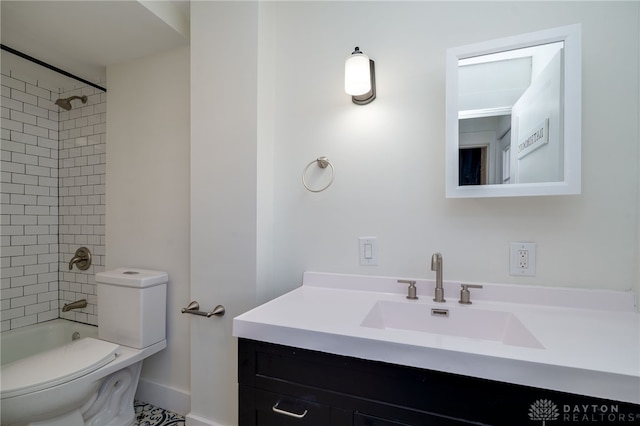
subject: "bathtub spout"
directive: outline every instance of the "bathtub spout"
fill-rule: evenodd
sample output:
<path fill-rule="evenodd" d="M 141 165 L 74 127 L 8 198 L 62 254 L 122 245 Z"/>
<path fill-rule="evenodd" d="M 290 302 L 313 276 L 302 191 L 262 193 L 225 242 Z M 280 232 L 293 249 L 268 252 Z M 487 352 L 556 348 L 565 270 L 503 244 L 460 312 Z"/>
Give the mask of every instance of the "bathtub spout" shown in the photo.
<path fill-rule="evenodd" d="M 73 309 L 78 309 L 85 308 L 87 305 L 87 300 L 85 299 L 82 299 L 78 300 L 68 304 L 64 304 L 63 309 L 62 307 L 62 312 L 67 312 Z"/>

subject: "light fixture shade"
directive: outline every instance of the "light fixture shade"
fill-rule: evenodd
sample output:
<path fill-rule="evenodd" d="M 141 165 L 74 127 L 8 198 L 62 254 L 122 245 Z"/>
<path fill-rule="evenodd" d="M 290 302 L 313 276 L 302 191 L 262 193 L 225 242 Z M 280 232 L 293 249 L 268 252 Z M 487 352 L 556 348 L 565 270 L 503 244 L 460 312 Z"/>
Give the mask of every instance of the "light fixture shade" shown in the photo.
<path fill-rule="evenodd" d="M 345 92 L 352 96 L 359 96 L 367 93 L 371 91 L 370 58 L 361 52 L 357 46 L 354 52 L 345 60 Z"/>

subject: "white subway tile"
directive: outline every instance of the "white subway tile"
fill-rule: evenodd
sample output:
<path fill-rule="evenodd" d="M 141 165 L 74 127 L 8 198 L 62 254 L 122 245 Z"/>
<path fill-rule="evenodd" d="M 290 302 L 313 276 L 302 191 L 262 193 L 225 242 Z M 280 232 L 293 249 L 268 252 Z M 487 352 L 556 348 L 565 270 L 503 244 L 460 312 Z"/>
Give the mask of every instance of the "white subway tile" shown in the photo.
<path fill-rule="evenodd" d="M 25 165 L 23 164 L 15 163 L 7 161 L 1 161 L 0 164 L 1 169 L 6 172 L 16 173 L 20 173 L 24 174 L 26 169 Z"/>
<path fill-rule="evenodd" d="M 21 184 L 9 183 L 7 183 L 2 186 L 2 190 L 4 193 L 13 194 L 25 194 L 25 185 Z"/>
<path fill-rule="evenodd" d="M 48 265 L 28 265 L 24 267 L 25 275 L 37 275 L 43 273 L 49 272 L 49 268 Z"/>
<path fill-rule="evenodd" d="M 30 206 L 25 206 L 25 214 L 40 215 L 48 215 L 50 214 L 49 207 L 45 206 L 29 205 Z"/>
<path fill-rule="evenodd" d="M 3 247 L 2 250 L 2 257 L 6 257 L 24 255 L 25 253 L 25 247 L 23 246 L 9 246 L 7 247 Z"/>
<path fill-rule="evenodd" d="M 26 185 L 25 188 L 25 194 L 30 195 L 35 195 L 50 196 L 50 188 L 48 187 L 37 186 L 31 185 Z"/>
<path fill-rule="evenodd" d="M 52 310 L 38 314 L 38 323 L 43 322 L 58 318 L 58 311 L 57 307 Z"/>
<path fill-rule="evenodd" d="M 11 245 L 28 245 L 37 244 L 38 242 L 38 237 L 29 235 L 29 236 L 22 235 L 19 235 L 15 236 L 11 236 Z M 2 271 L 2 276 L 6 278 L 5 272 L 6 271 Z"/>
<path fill-rule="evenodd" d="M 35 255 L 39 254 L 48 253 L 50 252 L 49 247 L 48 245 L 42 244 L 40 245 L 35 245 L 25 246 L 24 249 L 24 254 L 27 255 Z"/>
<path fill-rule="evenodd" d="M 38 140 L 37 136 L 20 132 L 15 131 L 11 133 L 11 140 L 14 141 L 32 145 L 36 145 L 38 144 Z"/>
<path fill-rule="evenodd" d="M 33 165 L 26 165 L 26 173 L 39 176 L 51 177 L 52 173 L 52 172 L 51 168 Z"/>
<path fill-rule="evenodd" d="M 39 166 L 46 167 L 53 169 L 57 169 L 58 165 L 58 160 L 53 158 L 39 157 Z"/>
<path fill-rule="evenodd" d="M 25 148 L 25 153 L 31 155 L 35 155 L 40 157 L 51 158 L 51 149 L 39 146 L 29 145 L 25 145 L 26 149 Z"/>
<path fill-rule="evenodd" d="M 35 305 L 30 305 L 25 307 L 25 315 L 39 314 L 40 313 L 44 312 L 49 311 L 49 302 L 42 302 L 44 303 L 33 304 Z"/>
<path fill-rule="evenodd" d="M 24 143 L 6 140 L 2 140 L 2 150 L 4 150 L 12 152 L 25 153 L 26 151 L 26 147 Z"/>
<path fill-rule="evenodd" d="M 46 128 L 35 126 L 28 124 L 24 124 L 24 128 L 23 131 L 24 133 L 40 137 L 47 138 L 49 137 L 48 131 Z"/>
<path fill-rule="evenodd" d="M 38 196 L 37 204 L 40 205 L 44 205 L 48 206 L 57 205 L 58 203 L 58 199 L 57 197 L 45 196 Z"/>
<path fill-rule="evenodd" d="M 8 320 L 13 320 L 14 318 L 18 318 L 23 316 L 24 314 L 24 307 L 17 307 L 19 308 L 14 308 L 7 310 L 3 310 L 2 313 L 2 319 L 3 321 Z"/>
<path fill-rule="evenodd" d="M 38 222 L 38 216 L 32 215 L 11 215 L 11 225 L 36 225 Z"/>
<path fill-rule="evenodd" d="M 34 125 L 36 125 L 37 119 L 37 117 L 33 115 L 24 113 L 19 111 L 12 110 L 10 115 L 10 119 L 15 121 L 29 124 Z"/>
<path fill-rule="evenodd" d="M 24 128 L 24 126 L 23 122 L 21 122 L 5 118 L 1 118 L 3 119 L 0 119 L 0 123 L 3 129 L 9 130 L 12 131 L 22 132 Z"/>
<path fill-rule="evenodd" d="M 39 137 L 37 142 L 39 146 L 51 149 L 53 149 L 57 150 L 59 145 L 59 143 L 57 140 L 46 137 Z"/>
<path fill-rule="evenodd" d="M 13 110 L 19 111 L 23 111 L 23 102 L 4 96 L 2 96 L 0 100 L 2 104 L 2 106 Z"/>
<path fill-rule="evenodd" d="M 13 173 L 11 174 L 12 182 L 15 183 L 25 184 L 32 185 L 37 185 L 38 183 L 38 176 L 29 175 L 20 173 Z"/>
<path fill-rule="evenodd" d="M 38 106 L 30 104 L 24 104 L 24 111 L 25 113 L 44 118 L 49 118 L 50 116 L 50 112 L 48 109 Z"/>
<path fill-rule="evenodd" d="M 4 86 L 8 87 L 12 89 L 16 89 L 16 91 L 20 91 L 24 92 L 26 88 L 26 86 L 25 82 L 5 75 L 3 75 L 3 77 L 1 81 L 2 86 Z"/>
<path fill-rule="evenodd" d="M 40 98 L 49 99 L 50 101 L 51 97 L 51 91 L 35 85 L 31 84 L 27 84 L 26 87 L 26 92 L 30 94 L 34 95 Z"/>
<path fill-rule="evenodd" d="M 22 327 L 35 324 L 37 321 L 37 315 L 28 315 L 30 316 L 25 316 L 17 318 L 11 320 L 11 328 L 13 329 Z"/>
<path fill-rule="evenodd" d="M 24 273 L 25 268 L 21 266 L 16 267 L 2 268 L 1 273 L 2 278 L 10 278 L 22 276 Z"/>
<path fill-rule="evenodd" d="M 22 90 L 11 89 L 11 98 L 22 102 L 34 105 L 38 105 L 38 99 L 36 96 L 26 93 Z"/>
<path fill-rule="evenodd" d="M 37 117 L 37 125 L 46 129 L 48 129 L 58 131 L 58 124 L 56 121 L 50 120 L 47 118 Z M 48 136 L 48 131 L 47 134 Z"/>
<path fill-rule="evenodd" d="M 32 76 L 27 75 L 21 72 L 14 70 L 10 70 L 10 75 L 11 77 L 24 82 L 31 84 L 37 84 L 37 79 Z"/>
<path fill-rule="evenodd" d="M 29 296 L 24 296 L 12 298 L 11 301 L 11 309 L 21 307 L 28 305 L 37 303 L 37 296 L 35 295 L 27 295 Z"/>

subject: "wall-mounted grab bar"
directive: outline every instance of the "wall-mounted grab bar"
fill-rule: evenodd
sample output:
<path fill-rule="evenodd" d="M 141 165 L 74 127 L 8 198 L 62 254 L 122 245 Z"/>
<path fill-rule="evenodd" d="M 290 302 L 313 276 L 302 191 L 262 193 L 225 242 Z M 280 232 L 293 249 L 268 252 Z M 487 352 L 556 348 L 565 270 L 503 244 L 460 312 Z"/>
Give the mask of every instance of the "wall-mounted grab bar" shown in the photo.
<path fill-rule="evenodd" d="M 209 317 L 214 316 L 212 315 L 219 316 L 223 316 L 225 313 L 225 308 L 221 305 L 217 305 L 212 311 L 208 312 L 200 311 L 200 306 L 197 301 L 193 301 L 185 308 L 181 308 L 181 313 L 185 313 L 202 316 Z"/>

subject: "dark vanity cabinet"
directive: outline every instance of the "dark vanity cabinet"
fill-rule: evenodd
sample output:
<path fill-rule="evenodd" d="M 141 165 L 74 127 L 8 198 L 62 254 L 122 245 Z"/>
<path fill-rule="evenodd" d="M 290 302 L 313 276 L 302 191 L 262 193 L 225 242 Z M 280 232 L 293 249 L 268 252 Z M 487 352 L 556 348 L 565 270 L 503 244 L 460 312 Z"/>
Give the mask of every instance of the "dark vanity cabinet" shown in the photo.
<path fill-rule="evenodd" d="M 239 338 L 239 426 L 272 426 L 307 425 L 330 426 L 380 426 L 413 425 L 417 426 L 490 425 L 541 425 L 548 421 L 549 426 L 574 425 L 614 425 L 640 422 L 640 406 L 451 374 L 289 347 Z"/>

